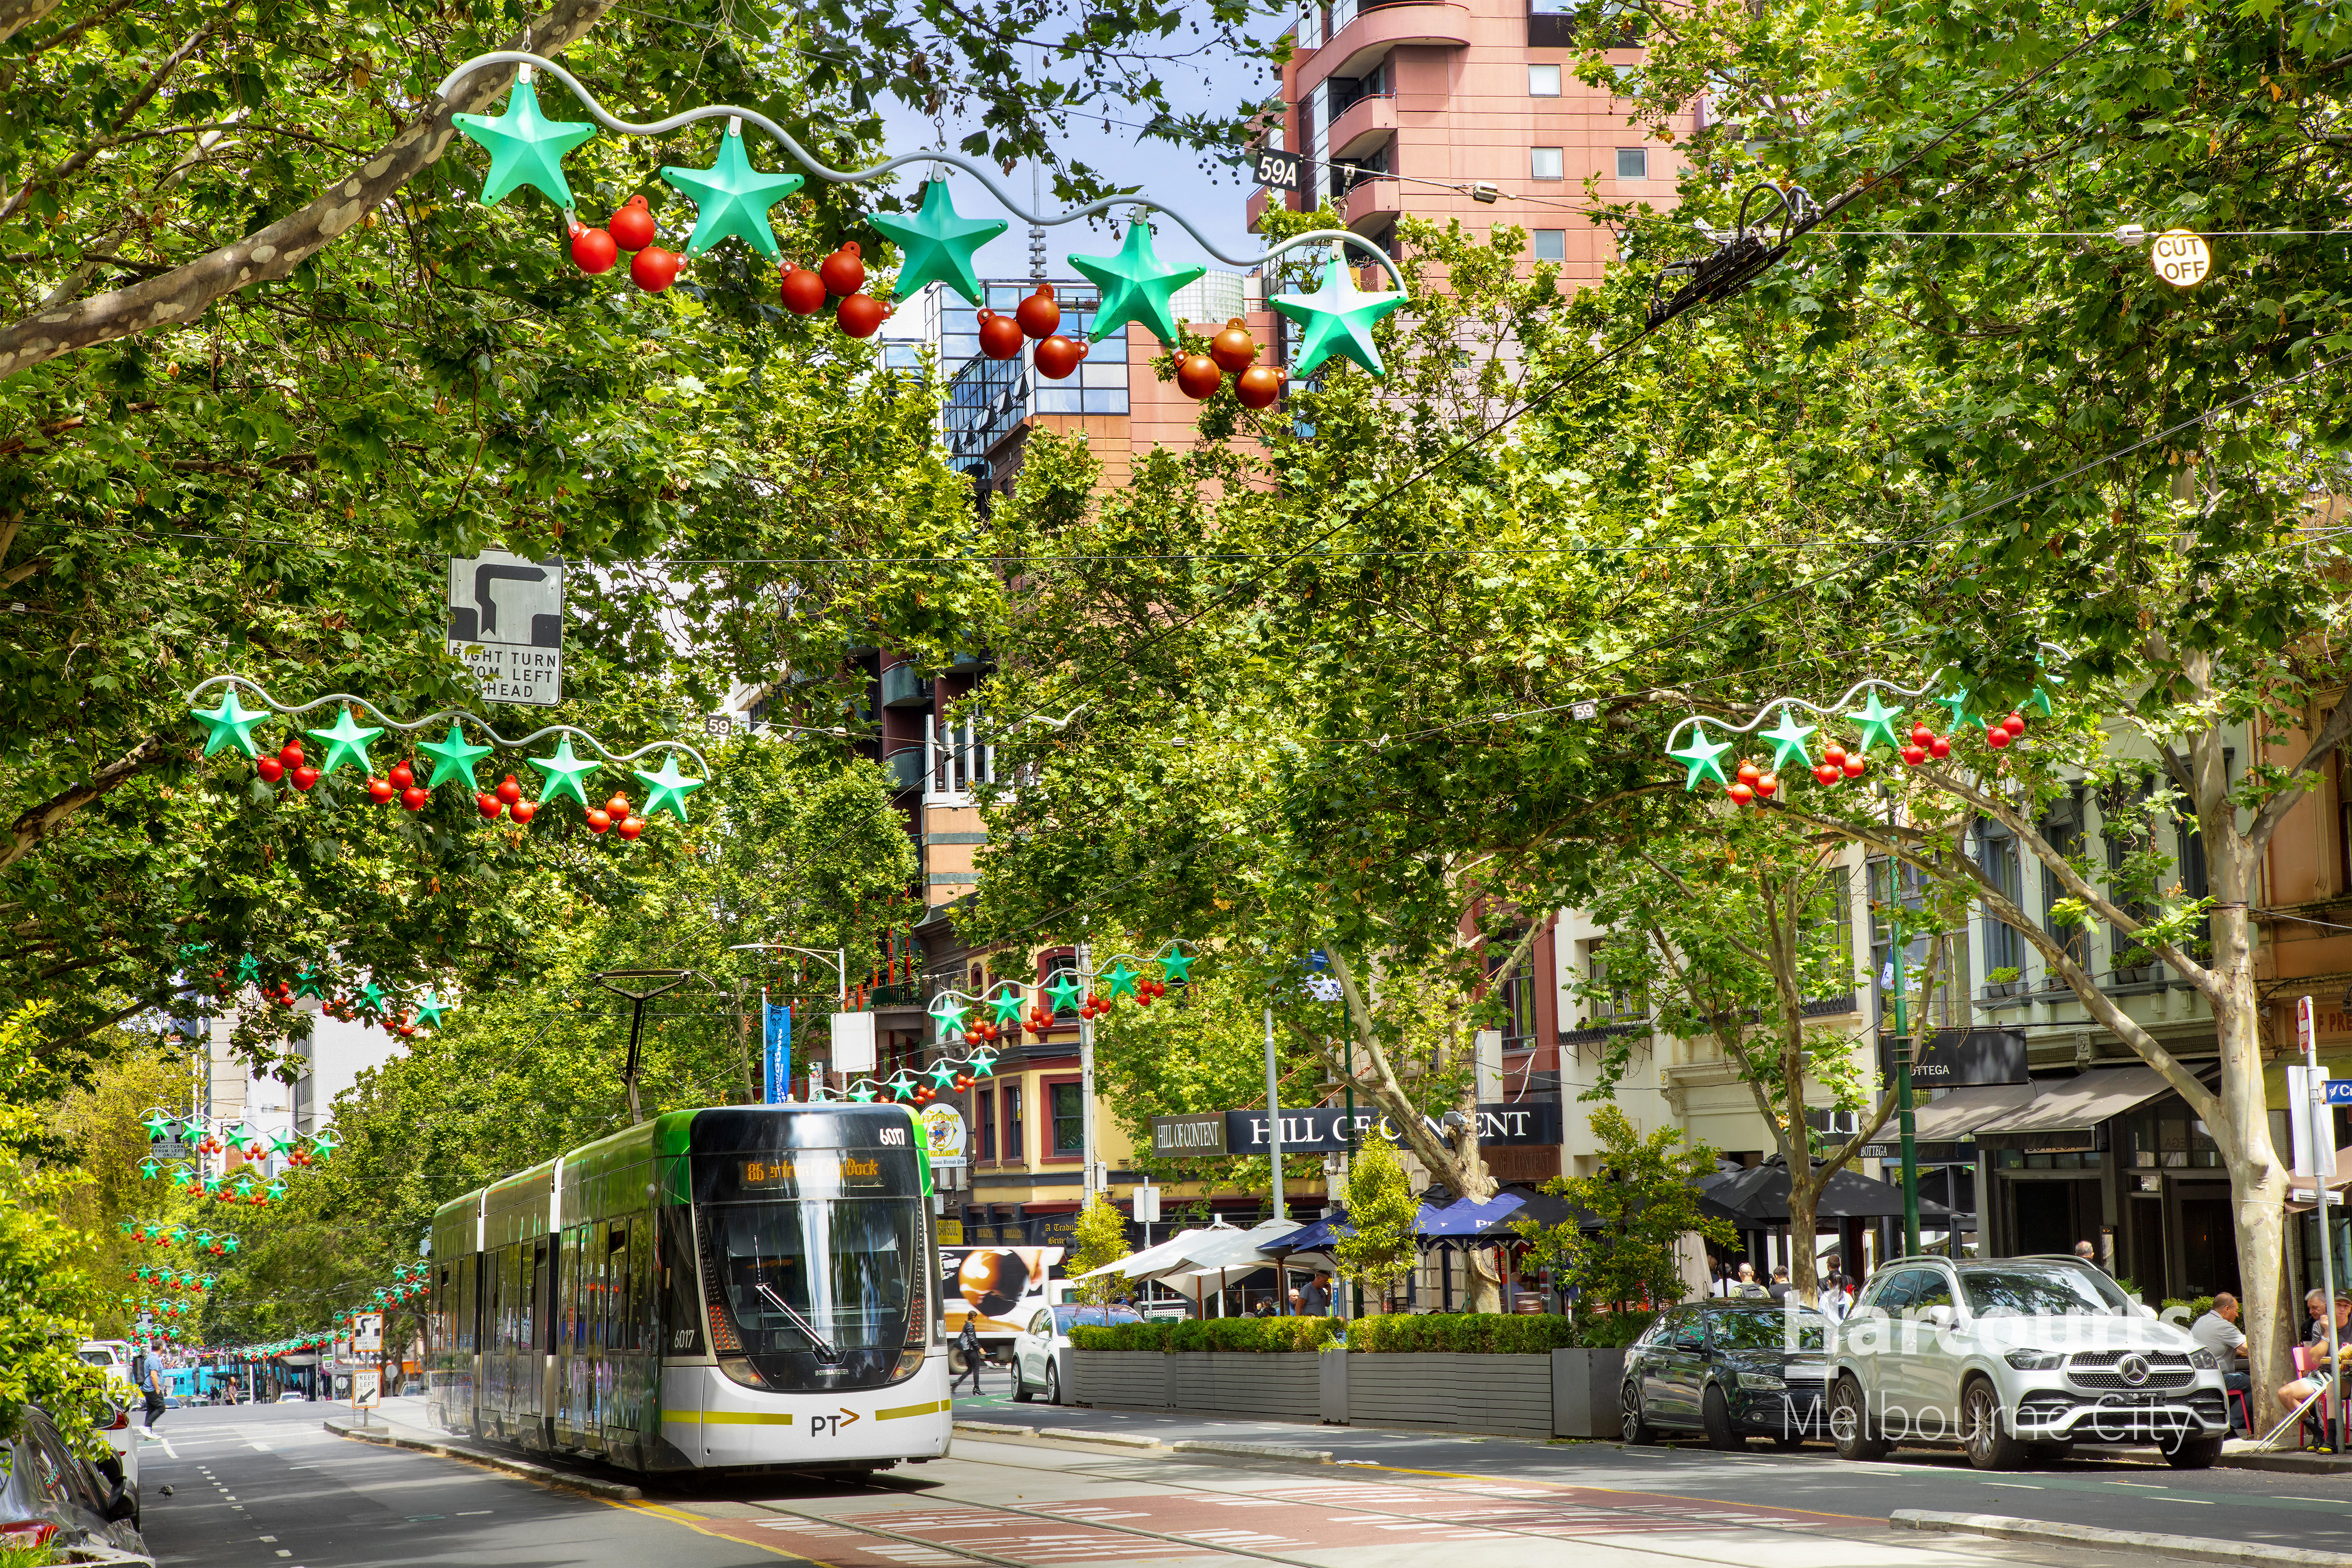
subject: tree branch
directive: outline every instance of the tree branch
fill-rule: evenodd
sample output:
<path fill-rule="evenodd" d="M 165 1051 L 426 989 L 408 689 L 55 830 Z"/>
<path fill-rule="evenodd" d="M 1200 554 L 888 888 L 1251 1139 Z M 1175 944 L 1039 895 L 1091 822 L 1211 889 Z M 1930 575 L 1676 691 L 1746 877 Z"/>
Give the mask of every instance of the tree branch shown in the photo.
<path fill-rule="evenodd" d="M 46 16 L 57 7 L 60 0 L 0 0 L 0 43 L 4 43 L 24 28 Z"/>
<path fill-rule="evenodd" d="M 2352 734 L 2352 693 L 2338 701 L 2301 760 L 2291 771 L 2290 779 L 2313 777 L 2319 763 Z M 2255 855 L 2261 854 L 2286 815 L 2308 792 L 2308 784 L 2290 783 L 2265 803 L 2244 835 L 2247 844 Z"/>
<path fill-rule="evenodd" d="M 127 752 L 98 771 L 87 783 L 78 784 L 19 814 L 8 830 L 8 842 L 0 845 L 0 870 L 14 864 L 58 830 L 72 815 L 148 769 L 161 763 L 173 753 L 172 743 L 161 734 L 150 734 Z"/>
<path fill-rule="evenodd" d="M 215 300 L 254 284 L 284 279 L 414 177 L 440 160 L 455 132 L 453 115 L 484 108 L 513 79 L 513 67 L 476 71 L 457 86 L 451 100 L 433 101 L 425 114 L 369 160 L 302 208 L 257 231 L 163 275 L 36 314 L 0 328 L 0 380 L 89 346 L 165 327 L 185 325 L 202 317 Z M 552 55 L 592 30 L 614 0 L 560 0 L 509 47 Z M 7 7 L 27 0 L 0 0 L 0 19 Z"/>

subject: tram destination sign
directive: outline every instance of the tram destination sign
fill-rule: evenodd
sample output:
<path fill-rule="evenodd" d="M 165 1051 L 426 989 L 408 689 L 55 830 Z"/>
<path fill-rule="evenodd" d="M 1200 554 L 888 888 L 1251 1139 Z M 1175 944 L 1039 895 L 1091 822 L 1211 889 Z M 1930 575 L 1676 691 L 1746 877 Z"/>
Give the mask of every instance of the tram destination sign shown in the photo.
<path fill-rule="evenodd" d="M 1202 1157 L 1263 1152 L 1270 1148 L 1274 1131 L 1268 1113 L 1263 1108 L 1152 1118 L 1152 1152 L 1159 1157 Z M 1282 1110 L 1280 1135 L 1285 1152 L 1318 1152 L 1343 1150 L 1363 1137 L 1378 1136 L 1393 1144 L 1402 1142 L 1399 1129 L 1374 1109 L 1360 1108 L 1352 1114 L 1340 1106 Z M 1476 1107 L 1480 1142 L 1498 1146 L 1544 1146 L 1561 1142 L 1559 1106 L 1546 1102 L 1493 1102 Z M 1440 1127 L 1438 1117 L 1426 1119 L 1433 1129 Z"/>

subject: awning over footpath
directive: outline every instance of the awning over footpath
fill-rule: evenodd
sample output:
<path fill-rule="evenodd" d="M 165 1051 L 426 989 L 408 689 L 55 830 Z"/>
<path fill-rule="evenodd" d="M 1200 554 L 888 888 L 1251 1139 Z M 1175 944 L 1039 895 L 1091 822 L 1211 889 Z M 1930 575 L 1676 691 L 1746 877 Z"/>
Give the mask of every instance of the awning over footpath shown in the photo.
<path fill-rule="evenodd" d="M 2086 1131 L 2144 1102 L 2171 1091 L 2171 1085 L 2152 1066 L 2091 1068 L 2068 1080 L 2036 1080 L 2032 1098 L 2012 1111 L 1980 1123 L 1974 1131 L 1980 1135 Z"/>
<path fill-rule="evenodd" d="M 1969 1140 L 1984 1124 L 2022 1109 L 2034 1098 L 2035 1085 L 2026 1084 L 1959 1087 L 1915 1110 L 1915 1138 L 1920 1142 L 1952 1142 Z M 1892 1143 L 1899 1141 L 1900 1131 L 1896 1118 L 1891 1115 L 1873 1143 Z"/>

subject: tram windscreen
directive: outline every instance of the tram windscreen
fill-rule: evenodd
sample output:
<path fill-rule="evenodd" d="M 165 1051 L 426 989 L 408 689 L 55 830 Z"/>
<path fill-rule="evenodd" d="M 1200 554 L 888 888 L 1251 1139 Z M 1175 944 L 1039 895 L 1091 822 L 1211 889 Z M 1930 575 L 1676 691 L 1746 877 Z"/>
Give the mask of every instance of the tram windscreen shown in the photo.
<path fill-rule="evenodd" d="M 767 1386 L 782 1391 L 845 1390 L 887 1384 L 908 1342 L 909 1310 L 921 1310 L 923 1276 L 921 1201 L 888 1179 L 887 1162 L 857 1151 L 799 1150 L 710 1161 L 704 1190 L 717 1200 L 699 1204 L 707 1302 L 727 1323 L 711 1325 L 724 1356 L 727 1327 Z"/>

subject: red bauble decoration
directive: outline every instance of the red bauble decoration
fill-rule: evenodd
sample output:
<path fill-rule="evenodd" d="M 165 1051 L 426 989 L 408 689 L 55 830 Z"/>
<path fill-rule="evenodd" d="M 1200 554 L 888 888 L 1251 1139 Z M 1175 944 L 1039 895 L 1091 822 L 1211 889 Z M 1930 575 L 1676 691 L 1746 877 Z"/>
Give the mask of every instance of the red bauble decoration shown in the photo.
<path fill-rule="evenodd" d="M 1864 775 L 1868 765 L 1866 756 L 1859 752 L 1848 755 L 1843 764 L 1843 771 L 1845 776 L 1851 778 L 1859 778 Z"/>
<path fill-rule="evenodd" d="M 388 772 L 388 781 L 397 791 L 406 791 L 415 782 L 413 771 L 408 762 L 404 761 L 395 763 Z"/>
<path fill-rule="evenodd" d="M 576 266 L 587 274 L 601 274 L 614 268 L 617 258 L 618 247 L 612 234 L 602 228 L 583 227 L 573 231 L 571 246 L 571 255 Z"/>
<path fill-rule="evenodd" d="M 617 822 L 627 818 L 632 813 L 629 800 L 625 794 L 617 793 L 605 803 L 604 810 L 614 821 Z"/>
<path fill-rule="evenodd" d="M 256 773 L 266 783 L 275 784 L 282 778 L 286 770 L 283 764 L 275 757 L 262 757 L 256 762 Z"/>
<path fill-rule="evenodd" d="M 1924 763 L 1927 754 L 1926 748 L 1918 744 L 1915 743 L 1903 747 L 1901 753 L 1902 758 L 1906 764 L 1916 767 Z"/>
<path fill-rule="evenodd" d="M 1748 783 L 1737 782 L 1727 787 L 1727 795 L 1736 805 L 1746 805 L 1752 804 L 1755 798 L 1755 792 Z"/>
<path fill-rule="evenodd" d="M 320 776 L 319 770 L 307 764 L 294 768 L 291 775 L 292 781 L 297 788 L 307 792 L 317 783 Z"/>
<path fill-rule="evenodd" d="M 411 812 L 419 812 L 426 808 L 431 799 L 430 792 L 422 786 L 412 784 L 401 793 L 401 801 L 404 808 Z"/>
<path fill-rule="evenodd" d="M 1031 339 L 1043 340 L 1055 333 L 1060 324 L 1061 312 L 1053 286 L 1041 283 L 1033 295 L 1022 300 L 1015 310 L 1016 320 L 1021 330 Z"/>
<path fill-rule="evenodd" d="M 1847 753 L 1840 743 L 1831 742 L 1823 750 L 1823 764 L 1829 766 L 1842 768 L 1845 761 Z"/>
<path fill-rule="evenodd" d="M 1768 773 L 1763 774 L 1756 781 L 1755 789 L 1759 796 L 1769 798 L 1777 793 L 1779 783 L 1776 773 Z"/>
<path fill-rule="evenodd" d="M 1176 381 L 1180 391 L 1193 400 L 1203 401 L 1215 395 L 1223 383 L 1223 373 L 1214 360 L 1206 355 L 1186 355 L 1180 361 L 1176 374 Z"/>
<path fill-rule="evenodd" d="M 646 825 L 644 819 L 632 815 L 618 824 L 618 830 L 625 839 L 633 841 L 641 836 Z"/>
<path fill-rule="evenodd" d="M 1018 322 L 1014 318 L 1001 315 L 992 310 L 983 310 L 978 315 L 978 338 L 982 353 L 991 359 L 1008 360 L 1018 355 L 1025 340 Z"/>
<path fill-rule="evenodd" d="M 1931 726 L 1923 721 L 1916 724 L 1911 735 L 1913 744 L 1924 749 L 1932 743 L 1936 734 Z"/>
<path fill-rule="evenodd" d="M 631 197 L 627 203 L 613 214 L 607 225 L 610 237 L 621 250 L 639 251 L 652 245 L 657 234 L 656 222 L 648 209 L 646 197 L 640 194 Z"/>
<path fill-rule="evenodd" d="M 1237 374 L 1250 368 L 1256 357 L 1257 347 L 1248 333 L 1243 318 L 1231 318 L 1223 330 L 1213 337 L 1209 353 L 1223 370 Z"/>
<path fill-rule="evenodd" d="M 780 287 L 781 302 L 787 310 L 803 317 L 813 316 L 824 309 L 827 291 L 824 282 L 817 273 L 794 265 L 783 271 Z"/>
<path fill-rule="evenodd" d="M 2022 736 L 2028 725 L 2021 711 L 2012 710 L 2002 722 L 2012 737 Z"/>
<path fill-rule="evenodd" d="M 836 324 L 845 334 L 861 339 L 872 336 L 887 318 L 888 310 L 878 300 L 864 294 L 853 292 L 842 300 L 836 310 Z"/>
<path fill-rule="evenodd" d="M 613 819 L 609 814 L 603 810 L 592 808 L 585 813 L 586 825 L 591 832 L 601 835 L 612 826 Z"/>
<path fill-rule="evenodd" d="M 1825 785 L 1833 784 L 1843 776 L 1842 767 L 1833 766 L 1826 762 L 1813 768 L 1813 775 L 1818 783 Z"/>
<path fill-rule="evenodd" d="M 1255 365 L 1240 374 L 1235 382 L 1236 395 L 1243 406 L 1255 410 L 1261 410 L 1271 406 L 1279 399 L 1285 377 L 1280 370 L 1271 365 Z"/>
<path fill-rule="evenodd" d="M 500 801 L 510 806 L 520 801 L 522 792 L 514 774 L 510 773 L 504 777 L 494 792 Z"/>
<path fill-rule="evenodd" d="M 830 294 L 845 298 L 858 293 L 864 284 L 866 273 L 857 242 L 848 241 L 824 259 L 818 269 L 818 277 Z"/>
<path fill-rule="evenodd" d="M 1736 777 L 1738 782 L 1753 785 L 1761 775 L 1761 770 L 1752 761 L 1742 761 L 1736 771 Z"/>
<path fill-rule="evenodd" d="M 664 291 L 674 284 L 683 266 L 683 258 L 662 247 L 648 246 L 633 258 L 630 270 L 632 280 L 643 290 L 654 293 Z"/>
<path fill-rule="evenodd" d="M 504 812 L 504 805 L 495 795 L 486 793 L 478 793 L 477 798 L 478 809 L 486 819 L 495 820 Z"/>
<path fill-rule="evenodd" d="M 1938 736 L 1933 739 L 1929 743 L 1928 750 L 1932 757 L 1939 759 L 1948 757 L 1950 751 L 1950 743 L 1949 739 Z"/>
<path fill-rule="evenodd" d="M 398 793 L 388 781 L 372 777 L 367 782 L 366 789 L 371 799 L 377 804 L 389 804 Z"/>
<path fill-rule="evenodd" d="M 1996 749 L 2007 748 L 2013 738 L 2011 732 L 2005 726 L 1996 725 L 1990 728 L 1987 734 L 1988 742 Z"/>
<path fill-rule="evenodd" d="M 518 801 L 509 805 L 509 814 L 515 822 L 521 825 L 528 825 L 539 809 L 535 804 L 526 801 Z"/>
<path fill-rule="evenodd" d="M 1073 374 L 1087 353 L 1087 346 L 1055 333 L 1039 342 L 1034 352 L 1035 363 L 1040 374 L 1049 379 L 1061 380 Z"/>
<path fill-rule="evenodd" d="M 290 741 L 282 747 L 278 754 L 279 762 L 289 769 L 300 766 L 306 759 L 299 741 Z"/>

